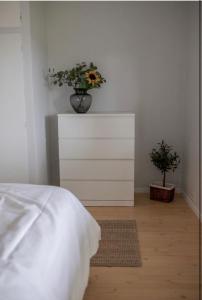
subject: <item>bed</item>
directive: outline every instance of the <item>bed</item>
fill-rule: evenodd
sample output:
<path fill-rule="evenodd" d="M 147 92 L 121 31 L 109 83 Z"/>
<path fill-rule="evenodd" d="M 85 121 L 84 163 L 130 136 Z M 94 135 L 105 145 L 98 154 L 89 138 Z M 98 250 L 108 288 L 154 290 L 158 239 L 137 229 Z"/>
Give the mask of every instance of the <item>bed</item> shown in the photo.
<path fill-rule="evenodd" d="M 47 186 L 16 184 L 0 184 L 0 299 L 5 300 L 82 300 L 88 282 L 90 259 L 96 252 L 98 247 L 100 236 L 100 228 L 93 218 L 72 193 L 62 188 Z"/>

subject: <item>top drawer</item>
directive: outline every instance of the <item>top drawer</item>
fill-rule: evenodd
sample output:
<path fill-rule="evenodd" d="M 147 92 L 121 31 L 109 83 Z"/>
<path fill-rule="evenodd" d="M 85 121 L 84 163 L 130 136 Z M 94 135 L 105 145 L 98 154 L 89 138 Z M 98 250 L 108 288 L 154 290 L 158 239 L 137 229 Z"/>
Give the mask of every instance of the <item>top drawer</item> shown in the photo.
<path fill-rule="evenodd" d="M 93 114 L 81 115 L 68 114 L 64 115 L 58 115 L 58 130 L 59 138 L 134 138 L 134 114 L 105 114 L 91 115 Z"/>

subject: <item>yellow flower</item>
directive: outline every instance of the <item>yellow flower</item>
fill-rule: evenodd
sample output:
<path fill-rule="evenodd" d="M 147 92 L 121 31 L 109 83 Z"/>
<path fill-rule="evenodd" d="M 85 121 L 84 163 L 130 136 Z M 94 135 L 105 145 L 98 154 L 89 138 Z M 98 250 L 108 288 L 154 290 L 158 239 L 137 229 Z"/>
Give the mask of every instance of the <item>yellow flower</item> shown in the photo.
<path fill-rule="evenodd" d="M 96 84 L 100 83 L 101 79 L 100 75 L 95 71 L 89 71 L 85 73 L 86 81 L 87 79 L 88 84 L 92 84 L 94 86 Z"/>

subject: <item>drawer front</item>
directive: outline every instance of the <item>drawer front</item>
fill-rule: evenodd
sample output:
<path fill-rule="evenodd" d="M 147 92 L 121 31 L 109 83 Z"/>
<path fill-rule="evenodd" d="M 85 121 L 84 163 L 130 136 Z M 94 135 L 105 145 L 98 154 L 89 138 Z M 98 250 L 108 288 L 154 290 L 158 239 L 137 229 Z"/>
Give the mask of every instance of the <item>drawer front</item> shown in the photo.
<path fill-rule="evenodd" d="M 60 159 L 134 159 L 134 139 L 59 139 L 59 155 Z"/>
<path fill-rule="evenodd" d="M 76 116 L 58 116 L 58 130 L 59 138 L 134 138 L 134 115 L 126 116 L 128 115 L 118 116 Z"/>
<path fill-rule="evenodd" d="M 134 182 L 132 181 L 124 181 L 126 182 L 120 181 L 71 181 L 61 180 L 60 182 L 60 186 L 69 190 L 79 198 L 77 199 L 84 200 L 93 200 L 97 201 L 106 200 L 113 201 L 111 200 L 120 201 L 125 201 L 129 200 L 133 201 L 134 199 Z"/>
<path fill-rule="evenodd" d="M 134 180 L 134 160 L 60 160 L 60 179 L 79 180 Z"/>

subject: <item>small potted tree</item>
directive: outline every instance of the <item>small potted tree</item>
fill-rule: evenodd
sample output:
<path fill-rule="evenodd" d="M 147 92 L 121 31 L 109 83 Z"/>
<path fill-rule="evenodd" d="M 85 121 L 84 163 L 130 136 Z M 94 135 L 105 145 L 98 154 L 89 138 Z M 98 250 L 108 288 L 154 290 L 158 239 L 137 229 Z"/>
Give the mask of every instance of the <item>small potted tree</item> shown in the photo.
<path fill-rule="evenodd" d="M 170 171 L 171 169 L 174 173 L 175 170 L 178 166 L 180 162 L 180 159 L 177 153 L 173 151 L 172 147 L 168 145 L 162 139 L 161 143 L 158 143 L 158 147 L 157 148 L 153 148 L 151 154 L 150 152 L 150 157 L 152 162 L 161 172 L 163 176 L 162 180 L 162 184 L 151 184 L 150 187 L 150 199 L 152 200 L 156 200 L 166 202 L 170 202 L 174 199 L 175 187 L 174 185 L 170 184 L 166 184 L 166 173 Z"/>

